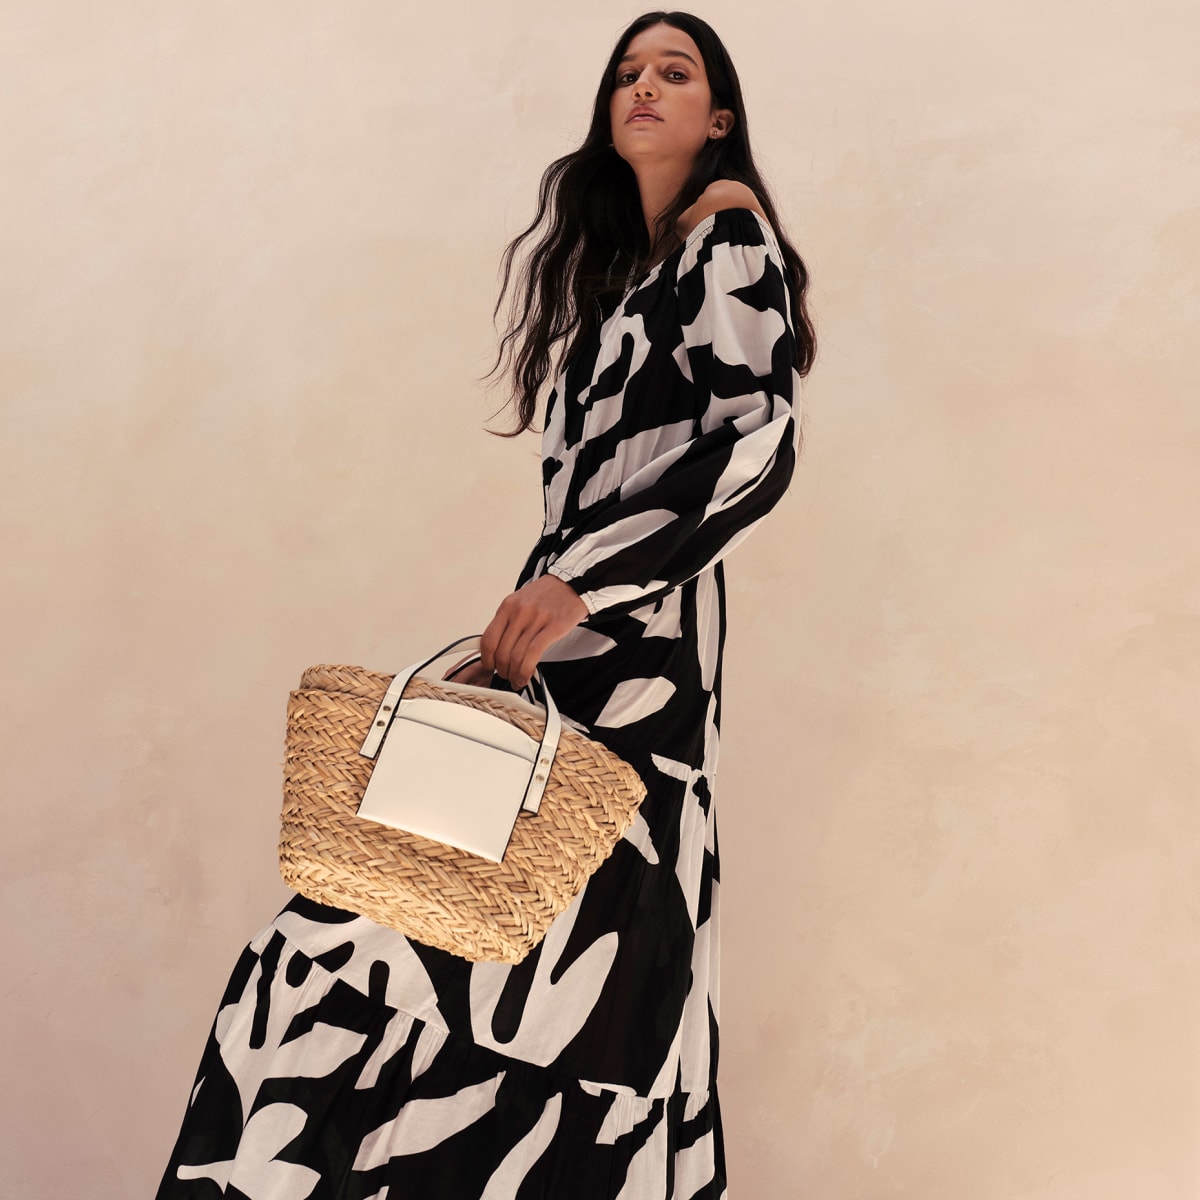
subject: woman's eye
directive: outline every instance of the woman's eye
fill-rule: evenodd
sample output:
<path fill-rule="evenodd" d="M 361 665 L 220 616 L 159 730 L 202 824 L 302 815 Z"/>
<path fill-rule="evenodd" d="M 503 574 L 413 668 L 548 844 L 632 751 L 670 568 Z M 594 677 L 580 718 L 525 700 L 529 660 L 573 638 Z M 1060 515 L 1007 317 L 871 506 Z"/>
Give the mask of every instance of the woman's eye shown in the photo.
<path fill-rule="evenodd" d="M 631 78 L 637 78 L 636 72 L 626 72 L 617 77 L 617 83 L 620 84 Z M 681 81 L 687 81 L 686 73 L 677 69 L 673 69 L 666 74 L 669 76 L 678 76 Z"/>

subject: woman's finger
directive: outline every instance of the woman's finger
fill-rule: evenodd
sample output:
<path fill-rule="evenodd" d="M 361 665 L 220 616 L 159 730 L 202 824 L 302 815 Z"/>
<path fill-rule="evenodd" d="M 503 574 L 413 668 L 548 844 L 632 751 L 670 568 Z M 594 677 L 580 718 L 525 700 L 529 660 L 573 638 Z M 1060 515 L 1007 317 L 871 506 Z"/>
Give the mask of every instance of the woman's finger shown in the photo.
<path fill-rule="evenodd" d="M 511 659 L 513 672 L 507 677 L 515 687 L 522 688 L 527 684 L 545 649 L 557 639 L 548 625 L 537 627 L 530 627 L 514 645 Z"/>
<path fill-rule="evenodd" d="M 502 635 L 508 622 L 508 612 L 502 603 L 481 636 L 480 647 L 480 662 L 486 669 L 500 673 L 496 657 L 496 652 Z"/>
<path fill-rule="evenodd" d="M 505 630 L 498 656 L 504 663 L 504 677 L 516 687 L 524 686 L 525 679 L 522 673 L 522 666 L 528 656 L 531 645 L 543 627 L 540 623 L 542 615 L 535 609 L 527 609 L 521 611 L 517 619 L 510 621 Z"/>
<path fill-rule="evenodd" d="M 563 636 L 551 627 L 546 627 L 528 643 L 518 669 L 519 682 L 515 685 L 522 688 L 528 683 L 546 651 L 551 646 Z"/>
<path fill-rule="evenodd" d="M 495 647 L 496 671 L 512 683 L 533 625 L 541 625 L 542 616 L 535 605 L 530 605 L 528 595 L 522 595 L 523 589 L 512 593 L 503 600 L 494 619 L 500 630 Z"/>
<path fill-rule="evenodd" d="M 496 630 L 494 637 L 493 661 L 496 673 L 507 679 L 510 666 L 510 649 L 512 640 L 516 633 L 513 620 L 504 609 L 502 603 L 502 610 L 498 610 L 497 615 L 493 620 Z"/>
<path fill-rule="evenodd" d="M 454 682 L 480 686 L 489 686 L 492 678 L 492 672 L 485 669 L 476 659 L 451 669 L 443 678 Z"/>
<path fill-rule="evenodd" d="M 475 656 L 471 654 L 460 660 L 443 675 L 443 680 L 449 680 L 454 678 L 466 670 L 469 664 L 474 660 Z"/>

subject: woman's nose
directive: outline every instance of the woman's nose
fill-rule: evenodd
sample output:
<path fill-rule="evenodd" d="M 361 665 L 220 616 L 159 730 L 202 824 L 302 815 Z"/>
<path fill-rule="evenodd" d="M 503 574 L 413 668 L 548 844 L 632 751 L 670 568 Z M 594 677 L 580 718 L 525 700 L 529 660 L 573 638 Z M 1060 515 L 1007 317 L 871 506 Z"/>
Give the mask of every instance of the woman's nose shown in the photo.
<path fill-rule="evenodd" d="M 633 95 L 636 101 L 650 95 L 652 91 L 648 80 L 644 76 L 635 83 L 633 90 Z"/>

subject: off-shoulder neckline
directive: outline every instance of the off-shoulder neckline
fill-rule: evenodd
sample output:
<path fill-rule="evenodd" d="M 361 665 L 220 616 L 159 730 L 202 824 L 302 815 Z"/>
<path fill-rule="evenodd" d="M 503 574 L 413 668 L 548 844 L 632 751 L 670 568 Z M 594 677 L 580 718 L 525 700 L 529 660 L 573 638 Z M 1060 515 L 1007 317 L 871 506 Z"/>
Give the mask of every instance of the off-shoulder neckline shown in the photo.
<path fill-rule="evenodd" d="M 752 208 L 743 207 L 729 207 L 715 210 L 701 219 L 680 245 L 649 270 L 626 291 L 617 307 L 620 310 L 630 298 L 659 274 L 669 261 L 684 253 L 692 244 L 710 232 L 718 217 L 724 214 L 750 214 L 757 222 L 772 246 L 778 251 L 777 241 L 772 226 L 762 215 Z"/>
<path fill-rule="evenodd" d="M 701 219 L 688 235 L 679 249 L 685 249 L 695 240 L 699 239 L 709 232 L 719 216 L 723 214 L 748 213 L 755 219 L 773 244 L 776 240 L 774 231 L 770 223 L 757 210 L 744 206 L 730 207 L 715 210 Z"/>

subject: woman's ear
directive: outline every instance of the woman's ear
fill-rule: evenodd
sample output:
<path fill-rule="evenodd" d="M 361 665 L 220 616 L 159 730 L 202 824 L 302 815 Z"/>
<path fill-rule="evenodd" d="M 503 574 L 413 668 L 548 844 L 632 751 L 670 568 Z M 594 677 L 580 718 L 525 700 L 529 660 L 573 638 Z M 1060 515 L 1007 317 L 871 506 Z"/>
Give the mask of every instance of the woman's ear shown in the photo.
<path fill-rule="evenodd" d="M 713 111 L 711 118 L 711 129 L 717 132 L 718 137 L 727 136 L 735 123 L 735 116 L 731 109 L 718 109 Z"/>

